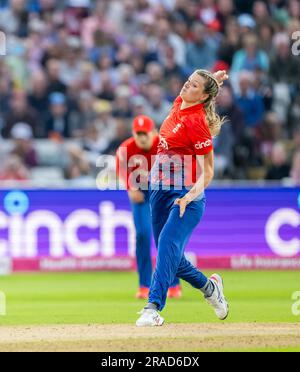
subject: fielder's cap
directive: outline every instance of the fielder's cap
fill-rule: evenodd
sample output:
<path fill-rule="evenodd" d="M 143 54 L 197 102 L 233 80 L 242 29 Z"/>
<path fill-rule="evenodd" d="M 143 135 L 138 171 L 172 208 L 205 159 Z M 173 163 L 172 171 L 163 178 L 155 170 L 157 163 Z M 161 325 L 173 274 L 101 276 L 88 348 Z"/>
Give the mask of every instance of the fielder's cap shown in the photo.
<path fill-rule="evenodd" d="M 144 133 L 148 133 L 152 132 L 155 128 L 155 124 L 153 120 L 147 116 L 141 115 L 135 118 L 133 122 L 133 132 L 136 133 L 142 132 Z"/>

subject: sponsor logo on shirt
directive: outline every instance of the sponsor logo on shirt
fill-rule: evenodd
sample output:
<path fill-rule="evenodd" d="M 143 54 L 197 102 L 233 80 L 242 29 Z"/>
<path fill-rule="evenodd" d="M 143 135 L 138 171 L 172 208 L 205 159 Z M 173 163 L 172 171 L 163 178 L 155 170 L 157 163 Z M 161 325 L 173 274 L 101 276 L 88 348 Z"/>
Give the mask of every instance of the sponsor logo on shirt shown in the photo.
<path fill-rule="evenodd" d="M 208 140 L 204 142 L 199 142 L 199 141 L 195 144 L 195 148 L 198 150 L 200 150 L 204 148 L 210 147 L 212 145 L 212 141 L 210 140 Z"/>
<path fill-rule="evenodd" d="M 163 148 L 164 150 L 168 150 L 169 148 L 168 144 L 165 138 L 160 135 L 160 141 L 159 146 Z"/>
<path fill-rule="evenodd" d="M 178 123 L 174 129 L 173 128 L 173 133 L 176 134 L 182 127 L 183 126 L 182 123 Z"/>

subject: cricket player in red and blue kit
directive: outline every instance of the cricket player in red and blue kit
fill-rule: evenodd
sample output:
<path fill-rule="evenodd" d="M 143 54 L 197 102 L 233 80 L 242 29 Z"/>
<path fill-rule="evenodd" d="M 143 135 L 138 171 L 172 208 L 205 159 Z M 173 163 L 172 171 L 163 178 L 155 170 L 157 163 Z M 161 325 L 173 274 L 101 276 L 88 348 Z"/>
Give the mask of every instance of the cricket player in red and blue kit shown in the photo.
<path fill-rule="evenodd" d="M 119 177 L 126 186 L 131 204 L 136 231 L 136 252 L 137 266 L 139 277 L 139 288 L 136 297 L 142 299 L 148 299 L 152 276 L 151 239 L 152 235 L 150 209 L 149 200 L 149 172 L 151 168 L 153 159 L 157 154 L 159 142 L 159 137 L 152 119 L 146 116 L 139 116 L 134 119 L 132 128 L 133 136 L 124 142 L 117 151 L 117 172 Z M 181 295 L 181 289 L 178 278 L 175 278 L 170 285 L 168 297 L 179 298 Z M 137 180 L 132 177 L 137 169 L 139 169 L 139 179 Z"/>
<path fill-rule="evenodd" d="M 136 323 L 137 326 L 159 326 L 165 323 L 159 312 L 165 308 L 168 288 L 176 277 L 184 280 L 203 293 L 207 302 L 213 307 L 218 318 L 222 320 L 226 319 L 228 315 L 228 305 L 223 292 L 223 280 L 219 275 L 215 274 L 209 279 L 188 261 L 184 253 L 186 246 L 193 231 L 202 219 L 206 202 L 204 191 L 210 183 L 213 177 L 213 137 L 219 133 L 223 120 L 216 114 L 214 102 L 222 82 L 228 78 L 226 71 L 220 71 L 214 75 L 206 70 L 197 70 L 185 84 L 170 113 L 162 125 L 160 133 L 160 142 L 155 163 L 151 171 L 151 190 L 150 199 L 153 229 L 158 251 L 157 263 L 150 290 L 149 301 Z"/>

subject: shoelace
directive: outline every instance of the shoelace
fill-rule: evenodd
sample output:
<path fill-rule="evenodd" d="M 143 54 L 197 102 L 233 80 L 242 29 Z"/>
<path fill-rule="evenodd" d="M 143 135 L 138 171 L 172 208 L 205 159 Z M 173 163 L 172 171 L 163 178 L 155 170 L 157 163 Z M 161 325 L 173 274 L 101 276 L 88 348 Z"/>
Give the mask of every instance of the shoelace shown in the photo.
<path fill-rule="evenodd" d="M 217 296 L 215 298 L 211 297 L 206 300 L 208 300 L 212 303 L 213 303 L 214 306 L 217 306 L 221 304 L 223 305 L 224 302 L 222 296 L 221 297 L 221 292 L 217 284 L 214 283 L 215 290 L 217 294 Z"/>

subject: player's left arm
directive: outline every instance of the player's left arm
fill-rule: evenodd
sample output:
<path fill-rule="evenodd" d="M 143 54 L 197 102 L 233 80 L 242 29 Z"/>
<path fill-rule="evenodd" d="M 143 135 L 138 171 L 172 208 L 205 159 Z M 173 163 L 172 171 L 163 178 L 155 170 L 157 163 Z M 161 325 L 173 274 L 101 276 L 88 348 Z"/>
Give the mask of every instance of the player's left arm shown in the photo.
<path fill-rule="evenodd" d="M 197 158 L 197 161 L 201 164 L 198 164 L 202 167 L 203 171 L 201 175 L 191 190 L 182 198 L 175 201 L 175 204 L 179 205 L 180 209 L 180 217 L 183 217 L 187 206 L 193 201 L 199 197 L 210 184 L 213 179 L 214 175 L 214 153 L 212 149 L 209 153 Z"/>

